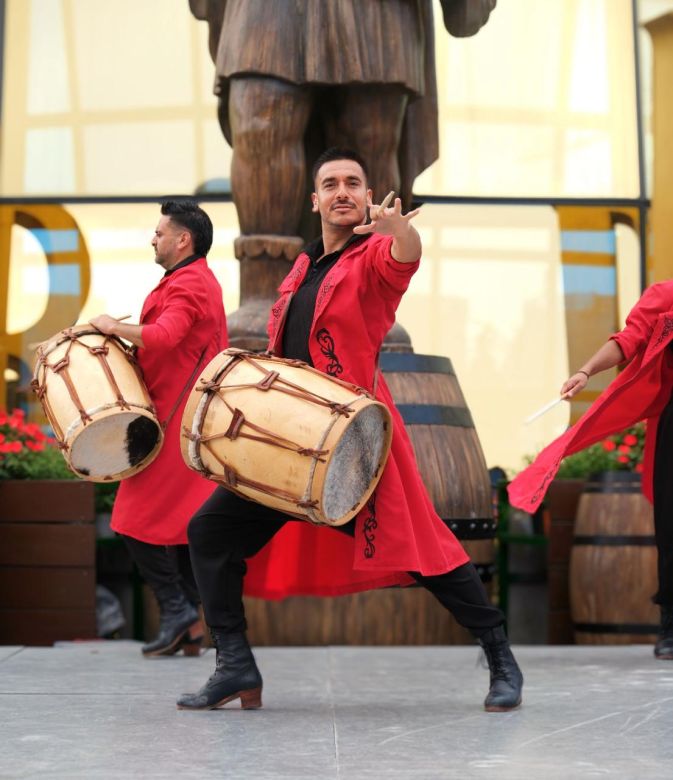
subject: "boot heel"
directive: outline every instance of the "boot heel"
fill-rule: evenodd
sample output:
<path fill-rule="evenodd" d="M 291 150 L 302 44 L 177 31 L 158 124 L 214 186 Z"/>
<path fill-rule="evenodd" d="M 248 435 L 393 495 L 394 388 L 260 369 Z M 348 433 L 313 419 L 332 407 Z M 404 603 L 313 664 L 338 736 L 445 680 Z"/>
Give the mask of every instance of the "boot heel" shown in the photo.
<path fill-rule="evenodd" d="M 184 656 L 191 657 L 196 657 L 200 656 L 201 647 L 201 643 L 197 640 L 196 642 L 187 642 L 183 643 L 182 648 Z"/>
<path fill-rule="evenodd" d="M 261 697 L 262 687 L 260 687 L 240 692 L 241 709 L 253 709 L 262 707 L 262 702 Z"/>
<path fill-rule="evenodd" d="M 199 657 L 204 637 L 202 624 L 200 619 L 193 623 L 185 633 L 181 641 L 181 648 L 185 656 L 190 657 Z"/>
<path fill-rule="evenodd" d="M 204 632 L 203 625 L 200 619 L 199 619 L 190 626 L 188 630 L 188 636 L 189 640 L 194 641 L 202 642 L 204 638 Z"/>

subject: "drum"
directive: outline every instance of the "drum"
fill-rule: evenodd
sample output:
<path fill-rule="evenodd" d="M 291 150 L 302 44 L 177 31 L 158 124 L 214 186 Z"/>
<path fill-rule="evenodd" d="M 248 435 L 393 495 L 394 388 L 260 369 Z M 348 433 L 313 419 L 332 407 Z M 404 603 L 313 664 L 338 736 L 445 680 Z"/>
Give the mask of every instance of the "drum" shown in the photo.
<path fill-rule="evenodd" d="M 183 457 L 188 466 L 236 493 L 287 514 L 321 525 L 339 526 L 346 523 L 358 513 L 375 489 L 388 456 L 392 434 L 392 420 L 387 407 L 376 401 L 360 388 L 332 378 L 299 361 L 282 359 L 228 348 L 207 365 L 188 399 L 182 422 L 181 446 Z"/>
<path fill-rule="evenodd" d="M 134 475 L 149 465 L 159 452 L 163 439 L 162 429 L 131 349 L 116 337 L 103 334 L 88 324 L 61 331 L 38 347 L 32 386 L 52 427 L 68 466 L 78 477 L 95 482 L 115 481 Z"/>

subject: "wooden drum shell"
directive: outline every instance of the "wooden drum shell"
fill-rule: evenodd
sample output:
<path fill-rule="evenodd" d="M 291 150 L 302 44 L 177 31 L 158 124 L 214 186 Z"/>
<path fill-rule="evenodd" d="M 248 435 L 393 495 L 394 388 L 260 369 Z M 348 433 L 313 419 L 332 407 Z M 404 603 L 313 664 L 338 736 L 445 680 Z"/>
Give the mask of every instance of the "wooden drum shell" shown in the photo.
<path fill-rule="evenodd" d="M 188 466 L 236 493 L 282 512 L 317 524 L 342 525 L 354 517 L 366 503 L 381 476 L 392 438 L 392 423 L 388 409 L 356 387 L 334 379 L 297 361 L 291 361 L 230 349 L 219 354 L 206 366 L 188 399 L 183 417 L 181 443 L 183 459 Z M 351 427 L 367 413 L 382 421 L 379 440 L 370 444 L 377 452 L 374 476 L 364 490 L 336 516 L 326 510 L 330 500 L 328 494 L 331 469 L 341 466 L 336 461 L 341 443 Z M 345 414 L 283 390 L 292 387 L 285 382 L 347 409 Z M 280 375 L 269 388 L 260 388 L 266 372 Z M 238 431 L 232 431 L 235 409 L 241 412 L 243 421 Z M 270 443 L 271 434 L 279 442 L 292 443 L 291 447 Z M 298 446 L 306 452 L 295 451 Z"/>
<path fill-rule="evenodd" d="M 32 386 L 39 398 L 46 416 L 61 446 L 62 452 L 70 469 L 82 479 L 95 482 L 115 481 L 132 476 L 147 467 L 158 456 L 163 440 L 163 432 L 152 401 L 130 349 L 116 337 L 102 334 L 87 324 L 61 331 L 38 348 Z M 129 433 L 127 426 L 140 420 L 145 428 L 142 456 L 123 452 L 125 435 Z M 87 452 L 101 460 L 93 468 L 85 456 Z M 106 457 L 112 466 L 106 470 Z"/>

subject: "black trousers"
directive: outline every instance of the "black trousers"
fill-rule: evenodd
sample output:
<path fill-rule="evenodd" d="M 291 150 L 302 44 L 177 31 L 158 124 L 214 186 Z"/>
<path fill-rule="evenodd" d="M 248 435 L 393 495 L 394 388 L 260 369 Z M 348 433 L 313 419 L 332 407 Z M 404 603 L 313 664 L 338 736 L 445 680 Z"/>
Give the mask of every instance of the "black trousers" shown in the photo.
<path fill-rule="evenodd" d="M 121 535 L 130 554 L 142 577 L 150 586 L 155 594 L 165 593 L 169 595 L 171 590 L 180 589 L 188 600 L 196 606 L 200 603 L 199 595 L 191 564 L 188 545 L 180 545 L 168 546 L 150 544 L 125 535 Z"/>
<path fill-rule="evenodd" d="M 654 465 L 653 484 L 655 538 L 658 556 L 658 591 L 654 598 L 655 603 L 673 607 L 673 396 L 662 413 L 658 426 Z"/>
<path fill-rule="evenodd" d="M 206 621 L 211 628 L 230 633 L 245 631 L 246 625 L 242 600 L 244 577 L 247 569 L 246 560 L 259 551 L 285 523 L 294 519 L 266 507 L 241 498 L 219 486 L 191 520 L 188 529 L 189 546 L 194 572 L 202 600 Z M 425 577 L 418 573 L 409 572 L 416 581 L 431 592 L 454 616 L 459 623 L 478 637 L 505 621 L 501 611 L 491 604 L 474 566 L 469 563 L 443 575 Z M 354 535 L 355 520 L 334 530 Z"/>

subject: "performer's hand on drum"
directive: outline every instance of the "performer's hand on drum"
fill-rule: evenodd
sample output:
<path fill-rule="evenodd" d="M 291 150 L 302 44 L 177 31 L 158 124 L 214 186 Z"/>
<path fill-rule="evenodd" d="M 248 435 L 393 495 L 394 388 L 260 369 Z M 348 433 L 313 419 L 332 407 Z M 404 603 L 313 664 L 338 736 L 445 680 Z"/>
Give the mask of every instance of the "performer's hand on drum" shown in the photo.
<path fill-rule="evenodd" d="M 564 399 L 569 400 L 586 387 L 589 376 L 584 372 L 576 372 L 564 383 L 560 391 L 561 395 Z"/>
<path fill-rule="evenodd" d="M 118 324 L 118 320 L 106 314 L 101 314 L 89 320 L 89 324 L 104 334 L 114 334 L 114 327 Z"/>
<path fill-rule="evenodd" d="M 102 314 L 89 320 L 89 324 L 105 335 L 113 335 L 123 339 L 133 344 L 134 346 L 144 348 L 145 346 L 142 337 L 143 325 L 123 323 L 122 321 L 130 318 L 131 315 L 125 315 L 122 317 L 114 318 L 106 314 Z"/>

